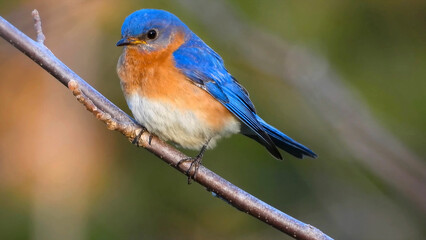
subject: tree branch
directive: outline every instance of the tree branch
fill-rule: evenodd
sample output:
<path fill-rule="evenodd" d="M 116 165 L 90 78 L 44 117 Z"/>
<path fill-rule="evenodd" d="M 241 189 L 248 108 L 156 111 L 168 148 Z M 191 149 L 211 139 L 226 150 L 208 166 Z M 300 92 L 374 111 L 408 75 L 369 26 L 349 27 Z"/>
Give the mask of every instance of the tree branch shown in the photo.
<path fill-rule="evenodd" d="M 50 50 L 43 45 L 44 37 L 41 27 L 41 21 L 38 13 L 35 9 L 33 13 L 37 35 L 37 43 L 28 37 L 0 16 L 0 36 L 10 43 L 38 64 L 63 84 L 68 87 L 81 103 L 100 120 L 106 124 L 108 129 L 119 131 L 131 141 L 141 133 L 137 146 L 142 146 L 160 158 L 168 164 L 183 173 L 187 171 L 189 167 L 190 163 L 177 164 L 180 160 L 187 157 L 182 153 L 154 136 L 151 140 L 151 135 L 133 119 L 102 95 L 70 69 L 57 58 L 53 54 Z M 274 208 L 237 187 L 206 168 L 202 166 L 199 167 L 195 181 L 202 185 L 217 196 L 236 208 L 251 215 L 296 239 L 316 240 L 319 239 L 332 239 L 313 226 L 304 223 Z"/>
<path fill-rule="evenodd" d="M 39 13 L 35 8 L 32 13 L 32 14 L 34 21 L 34 27 L 36 31 L 37 36 L 36 38 L 38 43 L 40 44 L 44 44 L 45 37 L 42 31 L 41 19 Z"/>

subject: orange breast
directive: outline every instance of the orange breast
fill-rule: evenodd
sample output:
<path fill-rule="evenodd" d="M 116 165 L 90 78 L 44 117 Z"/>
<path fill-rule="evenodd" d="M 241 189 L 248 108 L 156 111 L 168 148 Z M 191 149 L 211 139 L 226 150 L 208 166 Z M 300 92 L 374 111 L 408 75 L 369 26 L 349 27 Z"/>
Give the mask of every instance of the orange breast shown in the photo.
<path fill-rule="evenodd" d="M 171 46 L 167 49 L 153 53 L 147 54 L 141 54 L 137 48 L 129 46 L 124 50 L 121 61 L 121 65 L 118 70 L 121 80 L 122 87 L 125 94 L 129 95 L 136 92 L 141 96 L 166 103 L 176 109 L 193 112 L 198 118 L 202 119 L 212 128 L 219 132 L 224 127 L 231 118 L 235 119 L 234 115 L 219 102 L 207 92 L 194 84 L 189 80 L 175 67 L 172 53 L 183 43 L 175 40 L 178 44 Z"/>

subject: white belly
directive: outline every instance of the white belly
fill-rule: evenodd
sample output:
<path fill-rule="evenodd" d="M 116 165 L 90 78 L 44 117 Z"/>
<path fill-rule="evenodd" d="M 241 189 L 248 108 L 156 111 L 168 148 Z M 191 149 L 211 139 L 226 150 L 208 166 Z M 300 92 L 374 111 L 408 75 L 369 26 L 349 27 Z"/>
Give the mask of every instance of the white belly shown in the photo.
<path fill-rule="evenodd" d="M 145 127 L 146 127 L 149 132 L 153 133 L 165 141 L 171 141 L 185 148 L 197 150 L 200 150 L 205 143 L 210 139 L 208 148 L 213 148 L 219 138 L 228 136 L 240 132 L 240 121 L 233 117 L 220 131 L 214 130 L 207 125 L 204 121 L 191 112 L 177 109 L 163 102 L 149 100 L 136 94 L 133 94 L 126 96 L 126 101 L 136 120 Z"/>

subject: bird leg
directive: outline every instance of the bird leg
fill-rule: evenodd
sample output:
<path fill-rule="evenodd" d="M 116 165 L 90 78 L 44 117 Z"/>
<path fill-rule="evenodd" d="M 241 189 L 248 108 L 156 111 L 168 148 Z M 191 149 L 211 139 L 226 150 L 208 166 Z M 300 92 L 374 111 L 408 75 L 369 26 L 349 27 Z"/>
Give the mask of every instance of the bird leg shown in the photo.
<path fill-rule="evenodd" d="M 210 138 L 203 146 L 197 156 L 185 158 L 181 160 L 177 163 L 177 167 L 179 167 L 180 164 L 184 162 L 191 162 L 190 165 L 190 166 L 186 172 L 186 174 L 188 177 L 188 184 L 191 184 L 191 179 L 195 179 L 199 168 L 202 162 L 202 159 L 205 151 L 206 151 L 209 141 L 210 143 Z M 191 171 L 194 167 L 194 172 L 192 176 L 190 175 Z"/>

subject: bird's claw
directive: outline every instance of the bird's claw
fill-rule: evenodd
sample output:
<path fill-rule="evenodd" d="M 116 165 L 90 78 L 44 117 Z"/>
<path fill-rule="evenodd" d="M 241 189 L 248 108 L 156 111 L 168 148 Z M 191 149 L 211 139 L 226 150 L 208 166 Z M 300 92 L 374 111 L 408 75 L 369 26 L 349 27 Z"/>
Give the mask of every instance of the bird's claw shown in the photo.
<path fill-rule="evenodd" d="M 188 169 L 185 173 L 188 177 L 188 184 L 191 184 L 193 178 L 195 180 L 197 173 L 202 161 L 202 154 L 200 154 L 195 157 L 191 157 L 185 158 L 181 160 L 177 163 L 177 167 L 181 166 L 179 165 L 185 162 L 190 162 L 190 165 Z M 192 171 L 190 170 L 194 169 L 193 174 L 191 174 Z"/>
<path fill-rule="evenodd" d="M 139 142 L 141 137 L 143 133 L 147 131 L 145 128 L 142 128 L 140 131 L 135 137 L 132 141 L 132 144 L 139 146 Z M 150 134 L 148 140 L 149 145 L 151 145 L 151 141 L 152 141 L 154 135 L 150 133 L 148 134 Z"/>
<path fill-rule="evenodd" d="M 177 163 L 177 167 L 179 167 L 180 164 L 184 162 L 191 162 L 191 163 L 187 171 L 185 172 L 188 177 L 188 184 L 191 184 L 191 179 L 193 179 L 195 180 L 198 170 L 201 164 L 204 153 L 205 152 L 210 141 L 210 138 L 203 146 L 200 151 L 198 155 L 195 157 L 191 157 L 185 158 L 181 160 Z M 191 170 L 194 166 L 195 167 L 193 175 L 191 177 Z"/>
<path fill-rule="evenodd" d="M 145 129 L 141 129 L 140 131 L 135 137 L 132 141 L 132 144 L 139 146 L 139 141 L 144 131 L 146 131 Z"/>

